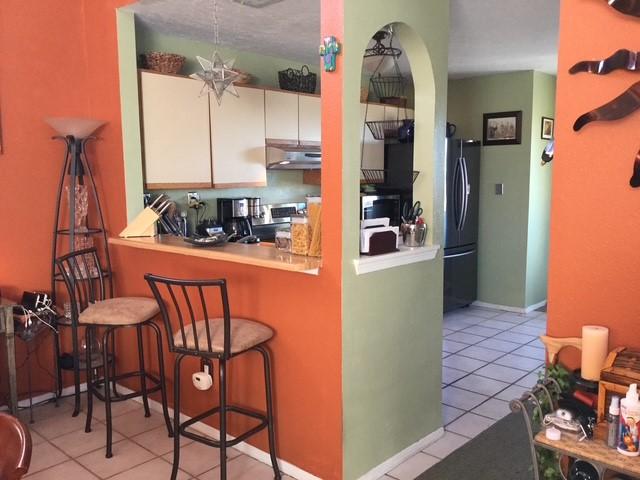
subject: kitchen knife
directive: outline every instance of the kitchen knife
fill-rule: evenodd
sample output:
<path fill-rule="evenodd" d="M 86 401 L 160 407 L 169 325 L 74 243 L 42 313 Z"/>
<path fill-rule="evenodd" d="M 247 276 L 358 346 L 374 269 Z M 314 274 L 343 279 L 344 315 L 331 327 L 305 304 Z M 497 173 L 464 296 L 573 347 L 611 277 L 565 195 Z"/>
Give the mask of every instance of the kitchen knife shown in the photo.
<path fill-rule="evenodd" d="M 640 187 L 640 150 L 636 155 L 634 163 L 633 174 L 630 180 L 630 183 L 631 187 L 635 188 Z"/>
<path fill-rule="evenodd" d="M 640 82 L 636 82 L 625 92 L 611 101 L 579 117 L 575 122 L 573 127 L 574 131 L 578 131 L 590 122 L 597 121 L 608 121 L 621 119 L 629 115 L 640 108 Z"/>
<path fill-rule="evenodd" d="M 638 52 L 634 52 L 626 49 L 620 49 L 604 60 L 586 61 L 579 62 L 570 68 L 569 73 L 574 74 L 585 72 L 601 75 L 605 75 L 615 70 L 621 69 L 625 69 L 629 71 L 637 71 L 640 65 Z"/>
<path fill-rule="evenodd" d="M 605 0 L 611 7 L 620 12 L 624 14 L 633 16 L 640 17 L 640 0 Z"/>

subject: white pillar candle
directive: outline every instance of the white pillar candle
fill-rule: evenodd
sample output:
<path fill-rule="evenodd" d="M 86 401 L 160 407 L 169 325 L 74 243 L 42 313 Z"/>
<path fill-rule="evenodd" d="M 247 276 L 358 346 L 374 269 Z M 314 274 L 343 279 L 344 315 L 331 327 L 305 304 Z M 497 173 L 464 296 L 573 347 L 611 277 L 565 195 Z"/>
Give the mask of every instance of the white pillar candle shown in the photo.
<path fill-rule="evenodd" d="M 589 325 L 591 326 L 582 326 L 582 346 L 581 369 L 581 377 L 588 380 L 597 381 L 600 379 L 600 373 L 608 353 L 608 339 L 609 331 L 607 327 Z"/>

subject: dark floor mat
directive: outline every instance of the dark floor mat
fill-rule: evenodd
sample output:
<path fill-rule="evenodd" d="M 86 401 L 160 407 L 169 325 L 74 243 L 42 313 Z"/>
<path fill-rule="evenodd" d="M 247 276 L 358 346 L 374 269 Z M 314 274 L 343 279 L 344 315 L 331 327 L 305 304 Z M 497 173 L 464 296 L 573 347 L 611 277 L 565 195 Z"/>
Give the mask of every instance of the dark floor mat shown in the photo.
<path fill-rule="evenodd" d="M 533 468 L 525 424 L 521 414 L 511 413 L 486 430 L 425 472 L 418 476 L 416 480 L 533 480 Z"/>

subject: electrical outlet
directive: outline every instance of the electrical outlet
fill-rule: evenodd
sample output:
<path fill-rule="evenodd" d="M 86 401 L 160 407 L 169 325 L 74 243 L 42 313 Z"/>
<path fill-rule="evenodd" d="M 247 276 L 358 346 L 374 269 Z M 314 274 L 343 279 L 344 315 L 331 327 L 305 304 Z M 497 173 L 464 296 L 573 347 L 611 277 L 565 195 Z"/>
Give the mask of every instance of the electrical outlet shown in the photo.
<path fill-rule="evenodd" d="M 188 207 L 191 208 L 195 208 L 199 205 L 200 201 L 200 196 L 198 192 L 188 192 L 187 195 L 187 199 Z"/>

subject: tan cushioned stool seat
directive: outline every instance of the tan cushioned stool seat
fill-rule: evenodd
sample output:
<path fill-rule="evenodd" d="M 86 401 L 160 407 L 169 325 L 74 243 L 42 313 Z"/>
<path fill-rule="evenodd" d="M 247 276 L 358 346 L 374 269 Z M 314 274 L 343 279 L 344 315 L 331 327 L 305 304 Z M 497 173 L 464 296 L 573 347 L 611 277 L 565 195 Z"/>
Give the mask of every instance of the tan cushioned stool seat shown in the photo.
<path fill-rule="evenodd" d="M 235 354 L 249 349 L 270 339 L 273 335 L 272 329 L 260 323 L 244 319 L 234 318 L 230 318 L 231 330 L 230 334 L 231 344 L 231 353 Z M 208 320 L 209 324 L 212 351 L 216 353 L 223 353 L 224 344 L 224 319 L 220 318 L 217 318 Z M 207 333 L 204 320 L 196 322 L 196 330 L 198 341 L 199 351 L 208 351 Z M 192 325 L 187 325 L 184 329 L 187 344 L 186 348 L 195 350 L 196 348 Z M 178 348 L 184 348 L 182 333 L 179 330 L 174 336 L 174 345 Z"/>
<path fill-rule="evenodd" d="M 120 297 L 116 298 L 108 299 L 90 305 L 79 315 L 79 322 L 83 324 L 110 325 L 133 325 L 141 323 L 151 319 L 160 312 L 158 304 L 155 299 L 142 297 Z"/>

